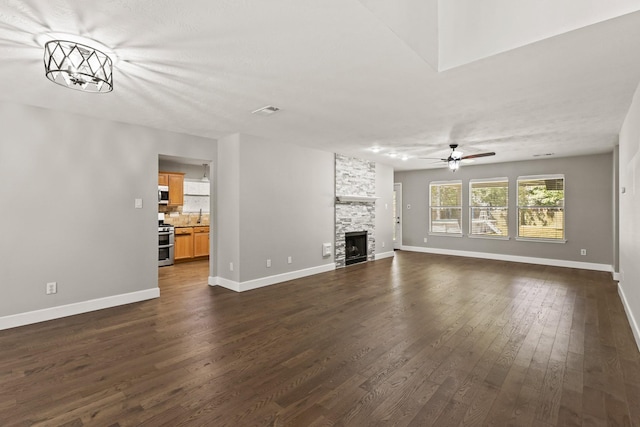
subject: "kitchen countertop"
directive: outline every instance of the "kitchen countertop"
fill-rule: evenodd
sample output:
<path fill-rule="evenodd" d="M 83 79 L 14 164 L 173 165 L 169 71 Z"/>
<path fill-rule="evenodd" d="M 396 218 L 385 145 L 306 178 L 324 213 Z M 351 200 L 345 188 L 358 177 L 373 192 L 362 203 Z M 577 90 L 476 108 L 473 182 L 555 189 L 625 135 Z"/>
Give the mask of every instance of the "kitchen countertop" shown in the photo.
<path fill-rule="evenodd" d="M 198 224 L 180 225 L 174 225 L 175 228 L 183 228 L 202 227 L 209 227 L 210 225 L 211 224 L 200 223 L 202 224 Z"/>

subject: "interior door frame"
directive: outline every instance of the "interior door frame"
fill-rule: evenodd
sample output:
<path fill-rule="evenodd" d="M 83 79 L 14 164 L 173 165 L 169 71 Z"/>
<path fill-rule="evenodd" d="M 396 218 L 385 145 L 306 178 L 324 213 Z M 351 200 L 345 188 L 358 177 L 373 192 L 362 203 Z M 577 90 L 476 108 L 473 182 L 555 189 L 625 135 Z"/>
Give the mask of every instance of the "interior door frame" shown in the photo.
<path fill-rule="evenodd" d="M 402 183 L 394 183 L 395 203 L 395 207 L 396 217 L 392 220 L 394 220 L 394 224 L 396 239 L 393 240 L 393 249 L 401 249 L 402 245 L 402 230 L 403 226 L 402 221 L 402 209 L 403 205 L 402 200 Z"/>

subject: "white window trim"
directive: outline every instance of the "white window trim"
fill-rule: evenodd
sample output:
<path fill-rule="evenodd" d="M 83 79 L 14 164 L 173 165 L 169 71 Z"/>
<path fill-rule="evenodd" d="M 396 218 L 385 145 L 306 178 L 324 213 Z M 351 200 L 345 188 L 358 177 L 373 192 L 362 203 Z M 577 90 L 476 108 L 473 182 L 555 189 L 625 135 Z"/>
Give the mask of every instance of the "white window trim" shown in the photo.
<path fill-rule="evenodd" d="M 432 185 L 453 185 L 460 184 L 460 199 L 461 203 L 459 207 L 460 208 L 461 220 L 462 222 L 463 207 L 462 180 L 448 180 L 446 181 L 433 181 L 429 182 L 429 207 L 428 205 L 429 216 L 428 235 L 432 236 L 455 237 L 463 237 L 462 224 L 460 224 L 460 233 L 452 233 L 432 232 L 432 221 L 431 214 L 432 210 L 431 191 Z"/>
<path fill-rule="evenodd" d="M 464 234 L 462 233 L 451 233 L 433 232 L 429 231 L 427 234 L 427 235 L 437 237 L 437 236 L 448 237 L 464 237 Z"/>
<path fill-rule="evenodd" d="M 550 243 L 558 243 L 563 244 L 567 242 L 566 227 L 566 178 L 564 174 L 548 174 L 544 175 L 538 175 L 518 176 L 516 179 L 516 234 L 515 241 Z M 537 238 L 527 237 L 519 237 L 520 223 L 520 210 L 521 206 L 519 204 L 519 181 L 524 180 L 545 180 L 548 179 L 563 179 L 563 225 L 562 223 L 564 238 L 560 239 Z"/>
<path fill-rule="evenodd" d="M 498 240 L 502 240 L 506 241 L 511 240 L 511 236 L 504 236 L 486 235 L 470 234 L 466 237 L 473 239 L 481 239 Z"/>
<path fill-rule="evenodd" d="M 458 184 L 462 185 L 463 181 L 461 180 L 449 180 L 445 181 L 431 181 L 429 182 L 429 186 L 434 185 L 451 185 Z"/>
<path fill-rule="evenodd" d="M 468 206 L 469 224 L 468 237 L 471 238 L 490 239 L 495 240 L 510 240 L 510 227 L 508 225 L 507 236 L 497 236 L 485 235 L 473 234 L 472 231 L 473 224 L 471 211 L 473 207 L 472 207 L 471 203 L 472 191 L 472 184 L 477 183 L 502 182 L 506 182 L 507 186 L 507 206 L 500 206 L 500 208 L 506 208 L 508 214 L 510 210 L 509 201 L 509 177 L 497 177 L 494 178 L 469 179 Z"/>
<path fill-rule="evenodd" d="M 489 178 L 471 179 L 469 180 L 469 184 L 475 183 L 490 182 L 495 182 L 506 181 L 508 184 L 509 178 L 507 177 L 497 177 L 493 178 Z"/>
<path fill-rule="evenodd" d="M 565 239 L 549 239 L 541 238 L 521 237 L 516 237 L 515 240 L 517 241 L 528 242 L 549 243 L 554 243 L 563 244 L 567 242 L 567 240 Z"/>
<path fill-rule="evenodd" d="M 534 175 L 522 176 L 518 176 L 516 180 L 518 181 L 521 180 L 535 180 L 556 179 L 565 179 L 565 175 L 563 174 L 545 174 L 541 175 Z"/>

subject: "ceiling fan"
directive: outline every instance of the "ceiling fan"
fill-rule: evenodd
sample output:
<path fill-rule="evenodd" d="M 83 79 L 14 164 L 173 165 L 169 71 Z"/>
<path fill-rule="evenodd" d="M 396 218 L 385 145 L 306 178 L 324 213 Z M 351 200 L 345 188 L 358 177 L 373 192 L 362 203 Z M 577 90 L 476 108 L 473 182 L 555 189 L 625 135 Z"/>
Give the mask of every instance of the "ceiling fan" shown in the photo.
<path fill-rule="evenodd" d="M 454 172 L 459 169 L 460 163 L 463 160 L 492 156 L 496 154 L 495 152 L 488 152 L 469 155 L 463 157 L 463 152 L 457 150 L 458 144 L 450 144 L 451 152 L 447 158 L 442 158 L 438 159 L 434 158 L 421 158 L 424 159 L 429 159 L 440 160 L 446 162 L 450 170 Z"/>

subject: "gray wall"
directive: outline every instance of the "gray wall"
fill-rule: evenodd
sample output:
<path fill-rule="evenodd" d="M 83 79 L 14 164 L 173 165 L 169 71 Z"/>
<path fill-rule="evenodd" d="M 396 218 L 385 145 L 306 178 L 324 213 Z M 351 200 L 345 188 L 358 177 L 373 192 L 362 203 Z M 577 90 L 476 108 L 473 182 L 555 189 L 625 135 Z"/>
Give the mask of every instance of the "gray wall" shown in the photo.
<path fill-rule="evenodd" d="M 211 253 L 210 262 L 212 277 L 217 276 L 237 282 L 239 281 L 240 261 L 240 248 L 239 244 L 240 232 L 240 135 L 236 134 L 218 140 L 218 163 L 214 170 L 212 207 L 214 235 L 216 243 Z M 230 268 L 230 263 L 233 263 L 233 272 Z"/>
<path fill-rule="evenodd" d="M 639 328 L 640 316 L 640 200 L 640 94 L 637 90 L 632 104 L 620 133 L 619 142 L 619 183 L 620 187 L 619 208 L 619 223 L 620 287 L 626 299 L 626 306 L 637 341 L 640 348 L 640 332 Z"/>
<path fill-rule="evenodd" d="M 216 141 L 211 140 L 26 106 L 0 103 L 0 126 L 3 136 L 0 142 L 0 198 L 3 202 L 0 218 L 4 228 L 0 246 L 0 277 L 2 292 L 0 300 L 0 317 L 100 298 L 157 288 L 157 184 L 158 158 L 160 154 L 215 160 Z M 50 281 L 58 281 L 58 294 L 45 295 L 45 284 Z M 134 198 L 143 198 L 143 209 L 134 209 Z"/>
<path fill-rule="evenodd" d="M 613 237 L 612 241 L 613 249 L 613 270 L 615 273 L 619 273 L 619 260 L 620 256 L 619 251 L 619 221 L 620 213 L 619 215 L 620 194 L 619 187 L 620 189 L 619 180 L 619 146 L 615 146 L 612 158 L 613 163 L 612 167 L 613 171 L 612 194 L 612 203 Z"/>
<path fill-rule="evenodd" d="M 403 246 L 412 246 L 555 259 L 612 265 L 613 259 L 613 217 L 612 208 L 613 164 L 612 153 L 599 155 L 552 159 L 546 159 L 486 165 L 463 165 L 455 174 L 444 168 L 415 171 L 399 172 L 395 173 L 395 182 L 402 182 L 403 198 Z M 515 241 L 516 225 L 516 180 L 518 176 L 535 175 L 541 174 L 565 174 L 565 226 L 567 243 L 552 243 Z M 509 205 L 510 241 L 468 237 L 468 215 L 469 179 L 490 178 L 509 177 Z M 461 180 L 463 185 L 463 238 L 447 236 L 428 235 L 428 190 L 430 181 Z M 579 255 L 582 248 L 587 249 L 587 256 Z M 426 236 L 429 242 L 422 241 Z"/>
<path fill-rule="evenodd" d="M 334 157 L 332 153 L 261 139 L 247 135 L 241 135 L 240 144 L 241 165 L 240 170 L 240 250 L 242 266 L 240 273 L 240 282 L 333 263 L 333 257 L 322 257 L 322 242 L 332 242 L 334 226 L 333 210 L 334 178 Z M 271 268 L 266 267 L 266 259 L 271 259 Z M 292 264 L 287 264 L 287 256 L 292 256 Z"/>
<path fill-rule="evenodd" d="M 378 199 L 375 206 L 376 210 L 376 223 L 375 227 L 376 233 L 376 255 L 393 251 L 393 228 L 394 224 L 392 204 L 393 203 L 394 177 L 393 167 L 376 162 L 376 189 L 375 194 Z"/>
<path fill-rule="evenodd" d="M 217 228 L 220 232 L 217 237 L 217 276 L 237 282 L 244 282 L 265 277 L 311 268 L 333 263 L 333 256 L 322 258 L 322 243 L 329 242 L 333 244 L 334 222 L 333 216 L 334 172 L 332 153 L 262 139 L 247 135 L 235 135 L 218 141 L 219 155 L 217 173 L 214 184 L 216 190 Z M 234 272 L 229 271 L 229 262 L 234 262 Z M 266 266 L 266 259 L 271 259 L 271 268 Z M 287 263 L 288 256 L 292 256 L 292 264 Z"/>

